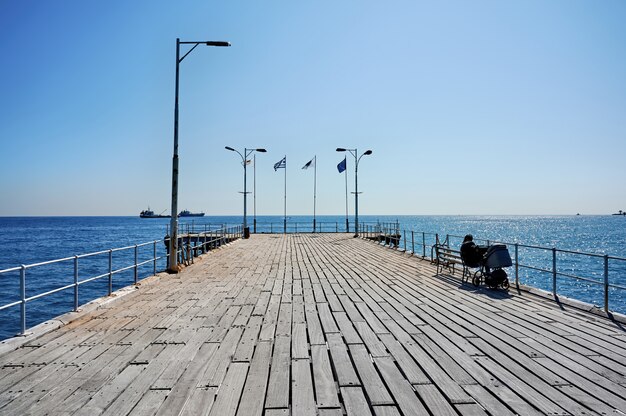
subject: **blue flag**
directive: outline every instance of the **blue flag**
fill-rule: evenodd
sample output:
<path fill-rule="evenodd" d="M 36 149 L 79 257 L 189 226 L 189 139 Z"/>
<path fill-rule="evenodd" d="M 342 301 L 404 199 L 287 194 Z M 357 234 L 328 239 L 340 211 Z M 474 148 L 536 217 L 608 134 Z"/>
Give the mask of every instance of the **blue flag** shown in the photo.
<path fill-rule="evenodd" d="M 341 173 L 346 170 L 347 165 L 346 158 L 344 158 L 344 160 L 340 162 L 337 166 L 338 171 Z"/>
<path fill-rule="evenodd" d="M 275 172 L 277 169 L 283 168 L 286 168 L 286 155 L 283 159 L 278 162 L 274 164 L 274 168 Z"/>

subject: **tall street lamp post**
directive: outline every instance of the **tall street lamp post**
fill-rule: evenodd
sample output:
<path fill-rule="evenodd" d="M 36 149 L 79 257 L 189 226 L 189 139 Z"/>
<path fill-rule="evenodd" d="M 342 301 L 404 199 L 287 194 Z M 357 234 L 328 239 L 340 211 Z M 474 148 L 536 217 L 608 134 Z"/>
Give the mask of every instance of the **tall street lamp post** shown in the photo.
<path fill-rule="evenodd" d="M 246 169 L 249 156 L 254 152 L 266 152 L 266 149 L 262 148 L 250 149 L 245 148 L 243 154 L 231 147 L 225 146 L 225 150 L 233 151 L 237 153 L 241 156 L 244 170 L 244 189 L 243 194 L 244 198 L 243 213 L 243 220 L 244 238 L 249 238 L 249 229 L 247 223 L 247 182 Z"/>
<path fill-rule="evenodd" d="M 179 64 L 199 45 L 222 47 L 227 47 L 231 46 L 229 42 L 219 41 L 181 41 L 178 37 L 176 40 L 176 69 L 175 92 L 174 127 L 174 146 L 173 157 L 172 180 L 171 211 L 168 269 L 169 273 L 178 273 L 177 253 L 178 245 L 177 231 L 178 223 L 178 168 L 179 164 L 178 149 L 178 121 L 179 109 L 178 105 L 179 89 Z M 194 45 L 180 58 L 180 44 L 187 45 Z"/>
<path fill-rule="evenodd" d="M 358 167 L 360 159 L 365 155 L 371 155 L 373 150 L 368 150 L 359 156 L 357 149 L 353 149 L 337 148 L 336 151 L 339 152 L 350 152 L 354 156 L 355 160 L 355 232 L 354 237 L 358 237 L 358 194 L 359 196 L 358 187 Z"/>

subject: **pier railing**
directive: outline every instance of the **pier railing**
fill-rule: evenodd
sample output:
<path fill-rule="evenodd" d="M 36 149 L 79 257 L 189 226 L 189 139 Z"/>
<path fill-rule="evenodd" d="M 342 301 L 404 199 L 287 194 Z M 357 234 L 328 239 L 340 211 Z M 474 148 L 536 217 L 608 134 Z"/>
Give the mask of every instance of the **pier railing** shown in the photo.
<path fill-rule="evenodd" d="M 506 244 L 511 254 L 513 265 L 512 277 L 517 288 L 522 284 L 528 286 L 537 288 L 549 293 L 556 298 L 560 295 L 593 305 L 604 310 L 607 314 L 611 312 L 626 313 L 626 286 L 626 258 L 608 255 L 575 251 L 549 247 L 484 239 L 474 238 L 475 243 L 483 245 Z M 430 233 L 402 230 L 398 223 L 382 223 L 378 224 L 365 224 L 360 227 L 360 236 L 376 241 L 380 244 L 434 261 L 434 247 L 439 244 L 449 247 L 460 247 L 464 237 L 459 235 Z"/>
<path fill-rule="evenodd" d="M 167 250 L 169 240 L 166 236 L 165 240 L 156 240 L 133 245 L 105 250 L 0 270 L 0 284 L 3 288 L 0 302 L 10 301 L 0 306 L 0 312 L 9 316 L 1 316 L 5 323 L 17 315 L 9 313 L 19 306 L 19 334 L 25 334 L 27 326 L 27 304 L 46 298 L 50 304 L 69 304 L 67 295 L 61 292 L 73 291 L 71 311 L 79 311 L 81 294 L 87 302 L 103 295 L 110 296 L 114 289 L 138 283 L 142 270 L 145 278 L 167 269 Z M 179 235 L 178 261 L 182 264 L 193 263 L 194 257 L 241 237 L 243 232 L 241 226 L 232 226 L 214 230 Z M 60 310 L 56 306 L 38 305 L 33 313 L 39 317 L 42 311 L 50 311 L 47 315 L 56 316 L 71 309 Z M 97 285 L 85 294 L 80 292 L 78 288 L 91 283 Z M 146 275 L 146 267 L 150 271 Z"/>

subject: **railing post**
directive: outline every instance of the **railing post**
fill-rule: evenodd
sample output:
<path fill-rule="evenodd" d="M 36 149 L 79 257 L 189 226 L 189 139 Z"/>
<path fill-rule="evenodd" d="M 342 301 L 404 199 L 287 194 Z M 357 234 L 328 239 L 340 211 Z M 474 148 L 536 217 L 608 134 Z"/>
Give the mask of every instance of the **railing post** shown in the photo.
<path fill-rule="evenodd" d="M 156 275 L 157 265 L 157 240 L 154 240 L 153 245 L 153 275 Z"/>
<path fill-rule="evenodd" d="M 517 242 L 515 245 L 515 278 L 516 286 L 519 290 L 519 258 L 518 251 L 519 245 Z"/>
<path fill-rule="evenodd" d="M 338 222 L 336 222 L 336 231 L 334 232 L 338 233 Z"/>
<path fill-rule="evenodd" d="M 26 283 L 25 279 L 26 273 L 26 266 L 22 264 L 20 272 L 20 288 L 21 306 L 20 310 L 21 326 L 21 330 L 20 334 L 25 334 L 26 330 L 26 287 L 25 289 Z"/>
<path fill-rule="evenodd" d="M 110 248 L 109 253 L 109 270 L 108 289 L 108 295 L 111 296 L 112 292 L 112 251 Z"/>
<path fill-rule="evenodd" d="M 425 258 L 426 256 L 426 245 L 425 236 L 425 232 L 422 232 L 422 238 L 423 256 L 421 257 Z"/>
<path fill-rule="evenodd" d="M 74 311 L 78 311 L 79 298 L 78 289 L 78 257 L 76 254 L 74 257 Z"/>
<path fill-rule="evenodd" d="M 604 309 L 607 314 L 609 311 L 609 276 L 608 259 L 609 261 L 608 255 L 605 255 L 604 258 Z"/>
<path fill-rule="evenodd" d="M 404 242 L 404 252 L 406 252 L 407 251 L 406 246 L 407 248 L 406 243 L 406 230 L 403 230 Z"/>
<path fill-rule="evenodd" d="M 414 255 L 415 253 L 415 249 L 414 236 L 414 232 L 412 229 L 411 233 L 412 249 L 411 253 L 413 253 L 410 255 Z"/>
<path fill-rule="evenodd" d="M 552 284 L 554 297 L 558 296 L 557 295 L 557 279 L 556 258 L 556 248 L 552 248 L 552 254 L 553 280 Z"/>
<path fill-rule="evenodd" d="M 134 250 L 134 261 L 135 259 L 134 268 L 134 284 L 137 285 L 138 279 L 138 247 L 139 246 L 135 245 Z"/>

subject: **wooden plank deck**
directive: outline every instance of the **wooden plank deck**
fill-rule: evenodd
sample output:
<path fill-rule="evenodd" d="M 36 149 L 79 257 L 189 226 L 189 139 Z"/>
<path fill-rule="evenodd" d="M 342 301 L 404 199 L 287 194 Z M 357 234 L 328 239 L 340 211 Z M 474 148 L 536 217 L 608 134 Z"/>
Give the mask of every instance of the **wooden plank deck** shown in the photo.
<path fill-rule="evenodd" d="M 620 324 L 530 295 L 477 289 L 448 275 L 436 275 L 436 268 L 428 262 L 345 234 L 299 234 L 291 235 L 254 235 L 209 253 L 177 275 L 165 275 L 142 282 L 139 289 L 67 325 L 26 343 L 21 348 L 0 356 L 0 415 L 236 415 L 515 415 L 619 415 L 626 410 L 626 331 Z"/>

